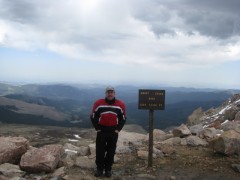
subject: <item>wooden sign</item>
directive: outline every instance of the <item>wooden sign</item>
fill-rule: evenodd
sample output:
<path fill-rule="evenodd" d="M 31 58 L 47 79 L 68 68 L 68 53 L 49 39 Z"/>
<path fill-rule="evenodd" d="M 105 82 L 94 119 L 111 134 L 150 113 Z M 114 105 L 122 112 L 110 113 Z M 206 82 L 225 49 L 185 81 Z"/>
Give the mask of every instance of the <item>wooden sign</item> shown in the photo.
<path fill-rule="evenodd" d="M 165 90 L 154 90 L 144 89 L 140 89 L 139 92 L 139 99 L 138 108 L 141 109 L 145 109 L 160 110 L 164 110 L 165 106 Z"/>
<path fill-rule="evenodd" d="M 154 110 L 164 110 L 165 106 L 165 90 L 156 90 L 143 89 L 139 90 L 139 101 L 138 108 L 141 109 L 148 109 L 149 111 L 149 142 L 148 159 L 148 167 L 152 167 L 153 161 L 153 134 Z"/>

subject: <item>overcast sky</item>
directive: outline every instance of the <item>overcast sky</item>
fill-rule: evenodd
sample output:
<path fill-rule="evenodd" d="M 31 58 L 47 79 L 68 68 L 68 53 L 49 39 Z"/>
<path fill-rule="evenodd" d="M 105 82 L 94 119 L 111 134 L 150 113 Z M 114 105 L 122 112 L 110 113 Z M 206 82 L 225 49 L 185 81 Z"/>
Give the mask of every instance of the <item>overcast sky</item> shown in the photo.
<path fill-rule="evenodd" d="M 93 83 L 116 84 L 152 84 L 176 86 L 220 88 L 240 88 L 240 0 L 130 0 L 0 0 L 0 81 L 45 82 Z"/>

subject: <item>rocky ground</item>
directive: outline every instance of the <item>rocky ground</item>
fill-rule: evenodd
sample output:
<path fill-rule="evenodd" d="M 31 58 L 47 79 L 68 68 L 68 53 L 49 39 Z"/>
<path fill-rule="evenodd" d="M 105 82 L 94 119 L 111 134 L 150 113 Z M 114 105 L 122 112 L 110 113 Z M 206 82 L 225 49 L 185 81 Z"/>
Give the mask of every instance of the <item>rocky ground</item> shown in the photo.
<path fill-rule="evenodd" d="M 240 178 L 240 174 L 236 172 L 231 168 L 231 164 L 234 163 L 239 162 L 239 159 L 227 157 L 212 153 L 209 149 L 203 148 L 191 148 L 182 146 L 177 148 L 178 152 L 173 156 L 165 157 L 162 159 L 153 159 L 153 165 L 150 169 L 147 164 L 147 160 L 143 160 L 136 158 L 135 159 L 136 155 L 125 155 L 121 156 L 121 161 L 113 165 L 113 175 L 112 179 L 147 179 L 180 180 L 232 180 L 236 180 Z M 84 171 L 77 167 L 72 167 L 74 168 L 69 169 L 69 175 L 70 179 L 77 179 L 80 177 L 85 177 L 82 179 L 97 179 L 91 175 L 94 171 Z"/>
<path fill-rule="evenodd" d="M 120 159 L 113 165 L 113 177 L 109 179 L 160 179 L 183 180 L 187 179 L 196 180 L 226 180 L 224 179 L 231 180 L 240 179 L 240 173 L 233 170 L 231 166 L 233 164 L 239 164 L 240 160 L 239 156 L 232 156 L 230 157 L 215 153 L 211 148 L 203 147 L 174 146 L 175 153 L 166 157 L 153 159 L 153 166 L 148 168 L 148 160 L 144 160 L 137 157 L 136 152 L 132 152 L 131 154 L 119 154 L 116 156 Z M 66 128 L 62 127 L 46 126 L 13 125 L 6 125 L 0 124 L 0 136 L 22 136 L 28 139 L 32 146 L 39 147 L 46 144 L 54 144 L 52 143 L 64 144 L 70 140 L 68 139 L 74 139 L 74 134 L 77 134 L 86 140 L 82 143 L 88 143 L 95 140 L 95 131 L 92 129 Z M 93 175 L 93 169 L 82 169 L 77 166 L 73 166 L 66 169 L 69 180 L 86 179 L 96 179 Z M 50 179 L 47 174 L 42 176 L 34 175 L 28 175 L 29 179 L 43 179 L 41 178 Z M 103 176 L 99 179 L 105 179 Z M 131 130 L 131 128 L 127 128 L 125 129 Z"/>

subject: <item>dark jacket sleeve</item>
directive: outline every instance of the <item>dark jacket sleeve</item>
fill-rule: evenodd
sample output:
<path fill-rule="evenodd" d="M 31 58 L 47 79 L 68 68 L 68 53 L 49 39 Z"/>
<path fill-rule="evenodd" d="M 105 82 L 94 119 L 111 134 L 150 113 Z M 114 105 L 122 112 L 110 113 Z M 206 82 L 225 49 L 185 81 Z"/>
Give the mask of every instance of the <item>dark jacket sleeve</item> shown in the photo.
<path fill-rule="evenodd" d="M 118 124 L 116 130 L 121 131 L 125 123 L 127 118 L 126 117 L 126 108 L 124 103 L 122 102 L 121 101 L 121 106 L 120 106 L 122 110 L 118 115 Z"/>
<path fill-rule="evenodd" d="M 93 106 L 92 111 L 90 115 L 90 117 L 93 127 L 94 125 L 95 130 L 99 130 L 99 123 L 98 125 L 99 117 L 99 113 L 95 111 L 97 106 L 97 105 L 96 101 Z"/>

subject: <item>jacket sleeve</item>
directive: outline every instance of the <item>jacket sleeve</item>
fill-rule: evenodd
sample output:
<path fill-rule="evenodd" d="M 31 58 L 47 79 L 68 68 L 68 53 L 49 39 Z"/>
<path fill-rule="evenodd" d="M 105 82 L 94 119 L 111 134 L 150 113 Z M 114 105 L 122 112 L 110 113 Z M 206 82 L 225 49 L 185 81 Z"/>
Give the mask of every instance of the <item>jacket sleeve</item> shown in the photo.
<path fill-rule="evenodd" d="M 126 107 L 124 103 L 122 102 L 121 101 L 121 106 L 120 106 L 122 110 L 118 115 L 118 124 L 116 130 L 121 131 L 125 123 L 127 118 L 126 117 Z"/>
<path fill-rule="evenodd" d="M 95 130 L 99 130 L 99 124 L 98 126 L 99 117 L 100 117 L 98 112 L 96 110 L 98 106 L 98 104 L 99 103 L 95 102 L 92 109 L 90 116 L 91 121 L 93 126 L 94 126 Z"/>

